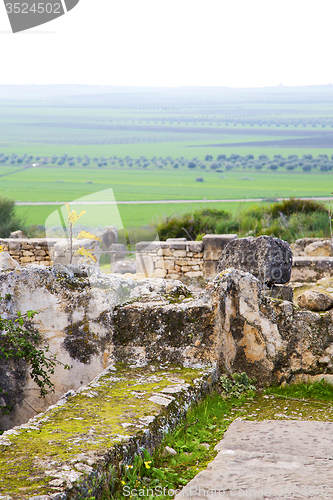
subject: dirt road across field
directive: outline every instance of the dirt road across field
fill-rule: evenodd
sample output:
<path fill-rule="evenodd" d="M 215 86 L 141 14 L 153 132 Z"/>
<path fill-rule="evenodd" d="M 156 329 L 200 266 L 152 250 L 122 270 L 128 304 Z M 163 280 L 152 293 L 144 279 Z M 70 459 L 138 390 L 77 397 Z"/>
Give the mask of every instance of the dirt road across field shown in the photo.
<path fill-rule="evenodd" d="M 274 200 L 265 198 L 244 198 L 242 199 L 203 199 L 195 200 L 191 199 L 187 200 L 152 200 L 114 201 L 72 201 L 77 205 L 126 205 L 149 204 L 170 204 L 193 203 L 210 203 L 233 202 L 264 202 L 281 201 L 287 198 L 274 198 Z M 64 205 L 65 202 L 54 201 L 56 202 L 16 202 L 16 205 L 21 206 L 36 206 L 59 205 Z M 309 198 L 299 198 L 297 199 L 305 200 L 328 201 L 332 201 L 332 198 L 328 197 L 313 197 Z"/>

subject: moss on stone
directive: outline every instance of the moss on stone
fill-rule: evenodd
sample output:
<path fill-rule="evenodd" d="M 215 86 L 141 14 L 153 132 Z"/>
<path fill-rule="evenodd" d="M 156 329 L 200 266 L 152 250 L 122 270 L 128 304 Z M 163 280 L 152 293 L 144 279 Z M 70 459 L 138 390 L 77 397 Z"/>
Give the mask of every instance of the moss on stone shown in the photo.
<path fill-rule="evenodd" d="M 34 495 L 51 494 L 64 488 L 48 484 L 59 477 L 58 473 L 67 468 L 75 472 L 75 463 L 94 463 L 105 455 L 112 446 L 143 432 L 148 426 L 143 417 L 157 417 L 164 407 L 149 399 L 154 395 L 167 398 L 168 394 L 162 392 L 168 387 L 192 385 L 195 379 L 202 376 L 203 370 L 190 369 L 175 367 L 162 369 L 153 367 L 143 368 L 131 368 L 124 365 L 104 374 L 76 394 L 68 397 L 66 403 L 52 408 L 31 420 L 22 428 L 17 428 L 17 433 L 2 436 L 5 440 L 10 441 L 10 445 L 0 444 L 0 495 L 5 494 L 17 499 L 25 499 Z"/>

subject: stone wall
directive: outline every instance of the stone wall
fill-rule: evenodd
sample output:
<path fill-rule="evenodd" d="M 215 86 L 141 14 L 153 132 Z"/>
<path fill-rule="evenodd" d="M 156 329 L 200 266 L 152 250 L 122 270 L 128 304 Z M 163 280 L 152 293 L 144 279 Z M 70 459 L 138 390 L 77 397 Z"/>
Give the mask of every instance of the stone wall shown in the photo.
<path fill-rule="evenodd" d="M 136 272 L 151 277 L 169 278 L 173 279 L 192 278 L 210 278 L 215 276 L 220 255 L 226 244 L 233 239 L 238 237 L 234 234 L 228 234 L 226 235 L 205 235 L 202 241 L 187 241 L 186 238 L 168 239 L 164 242 L 141 242 L 136 244 Z"/>
<path fill-rule="evenodd" d="M 53 264 L 53 258 L 54 246 L 58 240 L 49 238 L 37 239 L 23 239 L 13 238 L 11 239 L 0 239 L 0 245 L 4 247 L 4 251 L 8 252 L 12 258 L 22 266 L 32 263 L 47 266 Z"/>
<path fill-rule="evenodd" d="M 293 254 L 293 265 L 291 279 L 292 282 L 315 282 L 320 279 L 329 277 L 333 275 L 333 248 L 331 240 L 322 238 L 302 238 L 304 239 L 299 239 L 293 244 L 291 246 Z"/>
<path fill-rule="evenodd" d="M 49 266 L 55 263 L 67 264 L 70 260 L 68 240 L 65 238 L 23 238 L 9 238 L 7 239 L 0 239 L 0 246 L 4 246 L 3 251 L 8 252 L 13 259 L 23 267 L 32 264 L 44 266 Z M 99 242 L 87 239 L 73 240 L 73 253 L 82 246 L 90 250 L 99 249 Z M 77 263 L 81 256 L 73 256 L 73 263 Z"/>

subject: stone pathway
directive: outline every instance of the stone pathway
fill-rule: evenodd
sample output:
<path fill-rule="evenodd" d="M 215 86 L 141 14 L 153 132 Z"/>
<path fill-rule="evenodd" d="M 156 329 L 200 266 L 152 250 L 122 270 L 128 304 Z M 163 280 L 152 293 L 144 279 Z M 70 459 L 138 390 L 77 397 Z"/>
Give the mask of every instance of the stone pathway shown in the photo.
<path fill-rule="evenodd" d="M 222 439 L 215 448 L 219 452 L 215 459 L 176 495 L 175 500 L 189 499 L 196 500 L 218 499 L 285 500 L 320 500 L 333 498 L 333 422 L 268 420 L 257 422 L 238 419 L 232 423 Z"/>

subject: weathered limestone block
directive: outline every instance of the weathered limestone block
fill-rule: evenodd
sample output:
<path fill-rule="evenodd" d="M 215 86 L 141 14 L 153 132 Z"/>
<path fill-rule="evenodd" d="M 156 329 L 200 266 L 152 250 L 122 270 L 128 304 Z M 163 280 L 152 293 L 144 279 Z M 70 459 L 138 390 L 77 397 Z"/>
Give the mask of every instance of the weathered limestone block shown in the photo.
<path fill-rule="evenodd" d="M 165 278 L 165 277 L 167 273 L 168 272 L 164 269 L 155 269 L 151 276 L 155 278 Z"/>
<path fill-rule="evenodd" d="M 173 270 L 174 268 L 174 262 L 173 260 L 161 259 L 155 262 L 155 269 L 160 268 L 160 269 Z"/>
<path fill-rule="evenodd" d="M 270 382 L 274 377 L 275 363 L 277 356 L 286 351 L 287 343 L 283 341 L 277 325 L 272 318 L 260 311 L 259 307 L 262 300 L 262 283 L 256 278 L 252 274 L 230 268 L 217 276 L 211 285 L 219 301 L 219 317 L 221 322 L 220 353 L 220 364 L 221 370 L 231 373 L 235 371 L 245 372 L 251 377 L 257 378 L 261 383 L 265 380 Z"/>
<path fill-rule="evenodd" d="M 289 282 L 291 277 L 292 255 L 290 245 L 286 242 L 282 240 L 268 236 L 261 236 L 257 238 L 250 237 L 232 240 L 225 248 L 221 255 L 218 269 L 218 273 L 229 268 L 234 268 L 249 272 L 262 281 L 269 284 L 276 283 L 283 284 Z"/>
<path fill-rule="evenodd" d="M 20 239 L 25 239 L 26 237 L 22 230 L 16 230 L 18 231 L 11 232 L 9 238 Z"/>
<path fill-rule="evenodd" d="M 304 254 L 304 250 L 306 246 L 310 245 L 310 244 L 319 240 L 318 238 L 302 238 L 297 240 L 296 240 L 294 244 L 292 245 L 293 251 L 293 255 L 296 256 L 303 256 Z"/>
<path fill-rule="evenodd" d="M 21 249 L 26 251 L 27 250 L 33 250 L 34 248 L 34 246 L 32 244 L 28 243 L 22 243 L 21 248 Z"/>
<path fill-rule="evenodd" d="M 128 274 L 126 273 L 135 274 L 136 272 L 136 261 L 132 260 L 127 259 L 127 260 L 118 261 L 115 265 L 113 269 L 114 274 L 120 273 L 118 274 Z"/>
<path fill-rule="evenodd" d="M 23 263 L 27 263 L 32 261 L 32 257 L 26 256 L 22 256 L 24 257 L 20 257 L 20 262 Z"/>
<path fill-rule="evenodd" d="M 11 251 L 20 250 L 21 246 L 21 240 L 18 239 L 17 241 L 10 240 L 8 244 L 9 250 Z"/>
<path fill-rule="evenodd" d="M 219 262 L 220 261 L 211 261 L 207 260 L 203 262 L 203 270 L 204 276 L 205 278 L 209 278 L 214 277 L 217 273 L 217 269 Z"/>
<path fill-rule="evenodd" d="M 331 240 L 318 240 L 320 241 L 315 241 L 305 246 L 304 251 L 304 255 L 307 256 L 317 256 L 332 257 L 333 255 L 333 251 L 332 244 Z"/>
<path fill-rule="evenodd" d="M 102 235 L 102 249 L 108 251 L 106 250 L 110 250 L 112 244 L 116 244 L 118 236 L 118 231 L 116 226 L 106 226 Z"/>
<path fill-rule="evenodd" d="M 186 266 L 181 266 L 181 271 L 183 272 L 187 272 L 191 270 L 191 266 L 190 266 L 184 265 Z"/>
<path fill-rule="evenodd" d="M 333 298 L 328 295 L 324 293 L 309 290 L 304 292 L 298 296 L 297 301 L 298 305 L 302 308 L 307 309 L 313 311 L 325 311 L 333 307 Z"/>
<path fill-rule="evenodd" d="M 186 248 L 187 252 L 200 253 L 203 251 L 203 242 L 201 241 L 188 241 L 186 244 Z"/>
<path fill-rule="evenodd" d="M 53 259 L 55 263 L 65 264 L 63 265 L 69 264 L 70 260 L 70 249 L 69 242 L 64 237 L 61 241 L 60 238 L 54 245 L 54 255 Z M 88 239 L 81 239 L 73 241 L 73 263 L 76 264 L 84 258 L 80 255 L 75 255 L 75 253 L 81 246 L 88 250 L 94 253 L 94 250 L 99 250 L 99 242 L 94 240 Z M 45 260 L 49 260 L 46 257 Z"/>
<path fill-rule="evenodd" d="M 293 302 L 293 289 L 292 287 L 283 285 L 276 284 L 271 286 L 268 290 L 263 290 L 263 295 L 272 298 L 285 301 Z"/>
<path fill-rule="evenodd" d="M 154 271 L 154 263 L 153 258 L 145 254 L 137 252 L 136 255 L 136 272 L 140 274 L 149 275 L 151 275 Z"/>
<path fill-rule="evenodd" d="M 212 304 L 203 299 L 194 300 L 183 303 L 180 299 L 172 304 L 159 301 L 148 303 L 138 299 L 137 302 L 119 307 L 115 312 L 113 322 L 114 328 L 113 332 L 114 354 L 118 360 L 123 361 L 136 355 L 140 359 L 145 359 L 150 363 L 163 363 L 167 362 L 179 364 L 183 366 L 216 366 L 216 360 L 218 349 L 218 337 L 215 332 L 214 311 Z M 174 299 L 182 289 L 178 288 Z M 174 290 L 170 282 L 170 291 Z M 182 290 L 186 293 L 186 287 Z"/>
<path fill-rule="evenodd" d="M 168 238 L 165 242 L 169 245 L 170 249 L 177 250 L 186 250 L 186 246 L 187 244 L 186 238 Z"/>
<path fill-rule="evenodd" d="M 189 265 L 188 262 L 188 260 L 186 259 L 177 259 L 176 261 L 175 259 L 175 264 L 181 266 L 185 266 Z"/>
<path fill-rule="evenodd" d="M 190 272 L 185 272 L 184 275 L 189 278 L 196 278 L 203 277 L 203 272 L 201 271 L 188 271 Z"/>
<path fill-rule="evenodd" d="M 0 269 L 3 270 L 7 270 L 20 269 L 20 266 L 18 262 L 12 258 L 8 252 L 2 251 L 4 252 L 0 252 Z"/>
<path fill-rule="evenodd" d="M 222 252 L 222 251 L 231 240 L 237 239 L 237 234 L 209 235 L 209 234 L 204 236 L 202 241 L 203 245 L 203 256 L 205 261 L 218 261 Z"/>
<path fill-rule="evenodd" d="M 331 276 L 333 272 L 333 257 L 322 257 L 298 256 L 293 258 L 293 264 L 291 277 L 291 281 L 296 282 L 315 282 L 323 278 L 326 278 Z"/>
<path fill-rule="evenodd" d="M 171 255 L 176 258 L 182 258 L 187 256 L 187 252 L 184 250 L 176 250 L 171 253 L 171 250 L 170 253 Z"/>
<path fill-rule="evenodd" d="M 181 276 L 179 275 L 181 274 L 175 273 L 171 273 L 169 274 L 168 272 L 168 278 L 175 280 L 179 280 Z"/>

